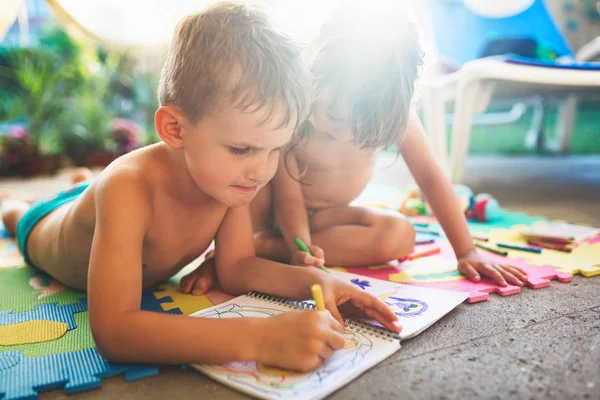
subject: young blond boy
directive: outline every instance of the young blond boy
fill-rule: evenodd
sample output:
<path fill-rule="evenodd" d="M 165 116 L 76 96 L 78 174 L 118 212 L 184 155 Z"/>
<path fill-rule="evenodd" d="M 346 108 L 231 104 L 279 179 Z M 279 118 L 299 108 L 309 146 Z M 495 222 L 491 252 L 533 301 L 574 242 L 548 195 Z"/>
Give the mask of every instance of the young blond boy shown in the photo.
<path fill-rule="evenodd" d="M 155 125 L 162 142 L 128 154 L 115 161 L 92 183 L 83 183 L 57 195 L 43 199 L 32 205 L 14 200 L 2 202 L 5 225 L 15 232 L 26 261 L 40 268 L 68 286 L 89 291 L 89 320 L 98 350 L 112 361 L 132 362 L 185 363 L 191 362 L 220 363 L 237 360 L 254 360 L 279 367 L 306 370 L 316 367 L 344 345 L 341 319 L 337 307 L 347 301 L 396 332 L 395 315 L 381 301 L 318 270 L 287 266 L 255 257 L 249 203 L 276 173 L 280 149 L 290 141 L 294 128 L 306 117 L 309 79 L 293 41 L 273 27 L 267 15 L 253 6 L 222 2 L 201 13 L 185 18 L 178 26 L 163 69 L 159 89 L 160 108 L 156 112 Z M 202 319 L 140 311 L 141 289 L 166 279 L 203 253 L 214 239 L 216 274 L 224 290 L 233 295 L 257 290 L 296 299 L 309 298 L 311 284 L 321 283 L 329 313 L 295 312 L 268 319 Z"/>
<path fill-rule="evenodd" d="M 388 6 L 379 8 L 371 3 L 369 8 L 347 5 L 331 17 L 322 28 L 310 50 L 309 64 L 315 80 L 315 91 L 311 118 L 300 128 L 300 144 L 292 146 L 282 153 L 279 169 L 272 183 L 259 194 L 252 204 L 257 254 L 275 260 L 290 261 L 297 265 L 322 265 L 325 259 L 331 265 L 357 266 L 383 263 L 406 256 L 413 249 L 415 232 L 410 222 L 398 213 L 349 205 L 364 189 L 372 175 L 378 151 L 382 148 L 395 144 L 449 239 L 458 259 L 458 269 L 470 279 L 478 282 L 482 274 L 505 286 L 507 282 L 521 286 L 527 279 L 524 271 L 519 268 L 495 261 L 476 251 L 456 196 L 433 154 L 417 117 L 410 107 L 416 79 L 422 59 L 417 30 L 402 10 L 388 2 Z M 300 251 L 293 241 L 297 236 L 309 246 L 314 257 Z M 270 218 L 274 214 L 279 232 L 274 232 Z"/>

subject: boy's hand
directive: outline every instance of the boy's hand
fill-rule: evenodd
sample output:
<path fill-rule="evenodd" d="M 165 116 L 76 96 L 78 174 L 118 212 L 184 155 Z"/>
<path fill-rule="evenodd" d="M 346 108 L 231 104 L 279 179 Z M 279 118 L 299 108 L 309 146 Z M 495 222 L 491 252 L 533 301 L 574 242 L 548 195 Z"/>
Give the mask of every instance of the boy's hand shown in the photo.
<path fill-rule="evenodd" d="M 332 356 L 335 350 L 343 348 L 345 342 L 342 325 L 332 317 L 329 312 L 301 311 L 280 314 L 263 322 L 266 324 L 259 324 L 260 332 L 256 335 L 258 342 L 257 347 L 258 353 L 257 360 L 269 366 L 302 371 L 307 372 L 315 369 Z"/>
<path fill-rule="evenodd" d="M 197 295 L 202 295 L 209 291 L 214 286 L 216 282 L 215 265 L 215 261 L 214 257 L 208 258 L 192 272 L 182 278 L 178 289 L 183 293 Z"/>
<path fill-rule="evenodd" d="M 499 262 L 484 255 L 480 254 L 475 250 L 463 256 L 458 259 L 458 270 L 470 280 L 476 282 L 480 281 L 482 275 L 487 276 L 502 286 L 506 286 L 507 282 L 522 287 L 527 280 L 527 273 L 522 268 Z"/>
<path fill-rule="evenodd" d="M 323 280 L 321 283 L 324 299 L 326 309 L 330 311 L 333 317 L 343 326 L 344 323 L 338 307 L 347 315 L 366 317 L 376 320 L 386 328 L 394 332 L 400 332 L 403 328 L 397 324 L 398 318 L 394 313 L 382 300 L 352 284 L 331 276 L 323 276 Z"/>
<path fill-rule="evenodd" d="M 295 249 L 292 253 L 291 265 L 302 266 L 307 266 L 320 267 L 324 265 L 324 254 L 323 250 L 319 247 L 314 245 L 308 245 L 309 250 L 311 251 L 312 255 L 301 250 Z"/>

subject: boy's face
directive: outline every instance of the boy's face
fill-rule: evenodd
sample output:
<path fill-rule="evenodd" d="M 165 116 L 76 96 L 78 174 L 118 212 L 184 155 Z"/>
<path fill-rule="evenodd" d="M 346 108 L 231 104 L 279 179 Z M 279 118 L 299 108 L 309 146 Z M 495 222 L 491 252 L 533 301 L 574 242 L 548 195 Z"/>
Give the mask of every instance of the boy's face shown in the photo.
<path fill-rule="evenodd" d="M 267 121 L 268 111 L 265 107 L 253 112 L 245 112 L 234 108 L 225 109 L 203 118 L 189 129 L 189 133 L 184 136 L 184 147 L 187 165 L 193 179 L 204 192 L 229 207 L 243 206 L 249 204 L 259 190 L 271 180 L 276 172 L 281 148 L 290 141 L 293 131 L 293 126 L 279 126 L 282 119 L 282 110 L 276 109 Z"/>

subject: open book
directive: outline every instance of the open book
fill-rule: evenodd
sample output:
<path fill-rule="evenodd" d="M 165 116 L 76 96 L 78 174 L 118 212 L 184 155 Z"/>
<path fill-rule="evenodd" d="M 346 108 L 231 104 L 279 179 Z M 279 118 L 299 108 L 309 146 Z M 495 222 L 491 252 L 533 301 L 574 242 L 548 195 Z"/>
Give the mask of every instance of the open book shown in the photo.
<path fill-rule="evenodd" d="M 354 284 L 374 294 L 386 302 L 399 317 L 404 330 L 397 334 L 363 320 L 346 318 L 345 331 L 346 345 L 318 369 L 309 373 L 300 373 L 276 369 L 253 362 L 237 362 L 224 365 L 207 365 L 193 364 L 192 367 L 221 383 L 256 397 L 267 399 L 294 398 L 309 399 L 320 399 L 340 388 L 400 349 L 400 341 L 417 335 L 453 309 L 468 297 L 468 293 L 416 287 L 384 281 L 335 271 L 331 271 L 338 277 Z M 219 318 L 248 318 L 257 317 L 266 318 L 297 309 L 315 309 L 312 302 L 295 302 L 282 298 L 256 293 L 250 293 L 233 299 L 221 304 L 192 314 L 193 317 Z"/>

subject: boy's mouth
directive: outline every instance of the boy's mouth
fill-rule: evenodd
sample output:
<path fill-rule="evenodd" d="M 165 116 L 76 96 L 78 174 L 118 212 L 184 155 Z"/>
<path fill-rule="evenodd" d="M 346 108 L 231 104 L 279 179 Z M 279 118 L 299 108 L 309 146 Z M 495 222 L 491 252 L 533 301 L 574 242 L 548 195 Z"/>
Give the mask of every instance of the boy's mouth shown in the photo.
<path fill-rule="evenodd" d="M 257 190 L 257 186 L 246 186 L 236 185 L 232 185 L 233 188 L 243 193 L 249 194 L 253 193 Z"/>

